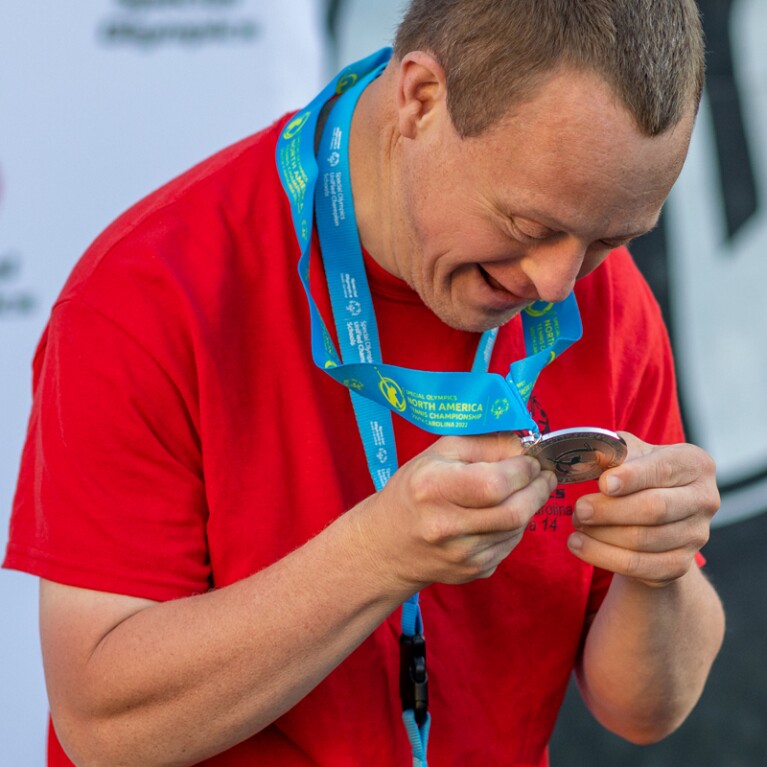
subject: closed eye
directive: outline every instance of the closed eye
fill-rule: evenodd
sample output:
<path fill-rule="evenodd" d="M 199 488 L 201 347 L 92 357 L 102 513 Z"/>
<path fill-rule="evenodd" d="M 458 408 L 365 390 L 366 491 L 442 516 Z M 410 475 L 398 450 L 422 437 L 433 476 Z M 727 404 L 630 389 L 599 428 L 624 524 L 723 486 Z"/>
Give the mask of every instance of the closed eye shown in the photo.
<path fill-rule="evenodd" d="M 633 238 L 627 238 L 629 239 L 611 240 L 599 240 L 598 243 L 599 244 L 610 249 L 615 249 L 626 246 L 631 242 Z"/>
<path fill-rule="evenodd" d="M 549 239 L 559 233 L 545 226 L 532 221 L 515 219 L 514 217 L 509 217 L 509 227 L 513 235 L 518 239 L 525 241 L 537 241 Z"/>

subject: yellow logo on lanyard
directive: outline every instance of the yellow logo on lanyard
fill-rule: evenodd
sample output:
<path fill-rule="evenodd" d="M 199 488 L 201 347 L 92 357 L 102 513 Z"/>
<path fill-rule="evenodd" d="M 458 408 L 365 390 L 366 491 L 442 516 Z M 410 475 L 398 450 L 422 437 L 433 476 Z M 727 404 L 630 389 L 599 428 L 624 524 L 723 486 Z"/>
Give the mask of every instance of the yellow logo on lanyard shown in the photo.
<path fill-rule="evenodd" d="M 283 138 L 287 140 L 291 139 L 299 132 L 311 115 L 311 111 L 307 111 L 291 120 L 286 127 L 283 133 Z"/>
<path fill-rule="evenodd" d="M 384 397 L 394 409 L 400 412 L 404 412 L 407 406 L 407 403 L 403 392 L 399 385 L 391 378 L 385 377 L 378 373 L 380 379 L 379 388 Z"/>
<path fill-rule="evenodd" d="M 532 305 L 524 309 L 525 313 L 532 317 L 541 317 L 547 314 L 554 306 L 553 302 L 544 304 L 541 302 L 537 302 Z"/>
<path fill-rule="evenodd" d="M 357 74 L 351 73 L 347 73 L 340 77 L 336 87 L 336 94 L 340 95 L 353 86 L 357 81 L 359 79 Z"/>

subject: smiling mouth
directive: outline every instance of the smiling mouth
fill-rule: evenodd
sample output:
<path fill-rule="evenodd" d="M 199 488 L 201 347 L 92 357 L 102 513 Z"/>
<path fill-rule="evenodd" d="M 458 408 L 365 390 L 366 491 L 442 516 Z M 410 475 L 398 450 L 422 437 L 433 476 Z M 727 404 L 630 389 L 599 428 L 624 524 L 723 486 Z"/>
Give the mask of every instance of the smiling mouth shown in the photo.
<path fill-rule="evenodd" d="M 534 303 L 534 299 L 529 299 L 518 295 L 512 292 L 496 279 L 483 267 L 479 264 L 476 265 L 482 277 L 486 283 L 496 295 L 498 299 L 502 299 L 502 302 L 506 304 L 506 309 L 512 308 L 520 310 Z"/>
<path fill-rule="evenodd" d="M 514 297 L 512 293 L 505 288 L 502 284 L 488 273 L 481 265 L 477 265 L 480 272 L 484 279 L 488 284 L 492 288 L 497 291 L 503 292 L 510 296 L 510 297 Z"/>

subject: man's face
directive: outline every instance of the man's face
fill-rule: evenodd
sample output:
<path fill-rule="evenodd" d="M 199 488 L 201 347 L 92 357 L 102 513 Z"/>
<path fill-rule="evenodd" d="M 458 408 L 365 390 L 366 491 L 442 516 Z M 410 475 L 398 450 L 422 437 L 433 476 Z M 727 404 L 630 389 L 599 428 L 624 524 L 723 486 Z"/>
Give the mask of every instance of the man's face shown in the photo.
<path fill-rule="evenodd" d="M 562 301 L 572 290 L 575 280 L 595 270 L 612 249 L 653 228 L 686 154 L 693 119 L 692 112 L 679 126 L 659 137 L 649 138 L 641 134 L 632 117 L 596 75 L 568 72 L 550 78 L 530 101 L 516 105 L 502 121 L 478 137 L 461 139 L 452 127 L 443 102 L 430 112 L 415 138 L 404 141 L 402 157 L 399 235 L 395 256 L 396 270 L 420 295 L 422 299 L 445 323 L 460 329 L 479 331 L 501 325 L 533 301 Z"/>

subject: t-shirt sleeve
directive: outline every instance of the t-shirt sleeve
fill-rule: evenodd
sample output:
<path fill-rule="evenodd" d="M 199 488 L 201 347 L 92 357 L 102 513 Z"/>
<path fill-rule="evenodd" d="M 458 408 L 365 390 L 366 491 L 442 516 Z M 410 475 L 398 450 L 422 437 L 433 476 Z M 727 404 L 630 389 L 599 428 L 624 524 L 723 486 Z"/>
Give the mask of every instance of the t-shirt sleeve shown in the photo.
<path fill-rule="evenodd" d="M 13 509 L 5 566 L 71 585 L 163 601 L 209 590 L 210 574 L 205 534 L 207 513 L 199 435 L 196 425 L 195 405 L 140 341 L 98 310 L 76 299 L 57 304 L 36 358 L 34 400 Z"/>

